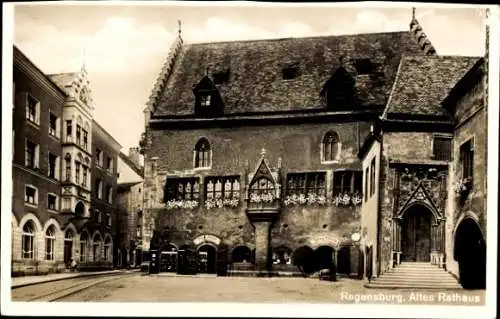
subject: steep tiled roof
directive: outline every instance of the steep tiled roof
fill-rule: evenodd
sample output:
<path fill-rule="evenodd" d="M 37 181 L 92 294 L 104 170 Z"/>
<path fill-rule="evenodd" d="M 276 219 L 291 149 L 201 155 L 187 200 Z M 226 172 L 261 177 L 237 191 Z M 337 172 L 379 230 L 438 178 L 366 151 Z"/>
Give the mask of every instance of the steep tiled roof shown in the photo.
<path fill-rule="evenodd" d="M 117 185 L 117 192 L 120 193 L 121 193 L 128 190 L 129 189 L 133 186 L 138 184 L 142 182 L 129 182 L 127 183 L 122 183 Z"/>
<path fill-rule="evenodd" d="M 416 55 L 424 54 L 413 36 L 410 32 L 383 33 L 266 40 L 208 43 L 183 45 L 166 86 L 160 94 L 154 113 L 157 116 L 192 115 L 194 111 L 195 99 L 193 88 L 207 73 L 207 67 L 210 75 L 215 72 L 229 70 L 229 81 L 218 86 L 224 105 L 224 113 L 229 114 L 253 112 L 266 112 L 300 110 L 323 108 L 320 93 L 325 83 L 339 66 L 342 57 L 344 66 L 356 79 L 356 94 L 363 105 L 385 105 L 392 85 L 401 54 Z M 368 58 L 379 65 L 375 75 L 355 76 L 354 59 Z M 281 70 L 282 66 L 297 63 L 299 67 L 299 77 L 283 81 Z"/>
<path fill-rule="evenodd" d="M 137 174 L 141 177 L 144 178 L 144 167 L 142 166 L 136 165 L 127 155 L 120 151 L 119 156 L 136 174 Z"/>
<path fill-rule="evenodd" d="M 59 87 L 63 88 L 63 89 L 73 81 L 77 75 L 77 73 L 75 72 L 69 72 L 71 73 L 66 73 L 50 74 L 46 76 L 50 77 L 55 83 L 57 83 Z"/>
<path fill-rule="evenodd" d="M 439 56 L 404 56 L 401 61 L 392 92 L 385 111 L 383 117 L 388 119 L 403 115 L 447 116 L 448 112 L 440 106 L 442 102 L 461 78 L 467 73 L 481 57 Z"/>

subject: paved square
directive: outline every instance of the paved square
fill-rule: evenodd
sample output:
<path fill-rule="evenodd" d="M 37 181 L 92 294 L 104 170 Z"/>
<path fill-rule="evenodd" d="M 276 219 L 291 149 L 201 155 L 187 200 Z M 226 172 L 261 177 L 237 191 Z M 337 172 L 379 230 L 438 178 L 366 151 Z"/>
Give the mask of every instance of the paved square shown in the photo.
<path fill-rule="evenodd" d="M 484 291 L 449 290 L 445 291 L 440 290 L 408 289 L 370 289 L 363 287 L 364 281 L 342 278 L 335 282 L 320 281 L 316 279 L 304 278 L 266 278 L 186 276 L 186 277 L 163 275 L 151 275 L 149 276 L 135 276 L 108 282 L 65 299 L 65 301 L 106 301 L 163 302 L 238 302 L 279 303 L 384 303 L 397 304 L 401 303 L 416 304 L 449 304 L 482 305 L 484 301 Z"/>

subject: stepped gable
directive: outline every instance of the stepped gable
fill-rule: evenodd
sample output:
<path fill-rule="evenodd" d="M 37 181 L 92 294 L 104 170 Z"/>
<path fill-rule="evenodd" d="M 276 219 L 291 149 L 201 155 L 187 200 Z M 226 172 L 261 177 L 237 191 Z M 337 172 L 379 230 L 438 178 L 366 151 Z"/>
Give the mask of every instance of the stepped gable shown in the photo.
<path fill-rule="evenodd" d="M 362 106 L 367 107 L 373 106 L 384 107 L 391 90 L 401 55 L 425 55 L 413 33 L 399 32 L 296 38 L 189 44 L 183 44 L 177 57 L 175 63 L 169 63 L 172 67 L 167 84 L 156 95 L 154 107 L 150 108 L 154 117 L 187 116 L 194 114 L 195 98 L 193 88 L 206 75 L 213 77 L 215 73 L 223 74 L 228 71 L 228 80 L 221 84 L 216 84 L 223 101 L 225 114 L 321 109 L 325 107 L 321 100 L 320 94 L 326 82 L 339 67 L 343 66 L 355 79 L 355 92 Z M 360 59 L 369 59 L 375 66 L 373 73 L 368 75 L 357 75 L 356 62 Z M 297 77 L 290 79 L 282 79 L 282 68 L 289 66 L 297 67 Z"/>
<path fill-rule="evenodd" d="M 429 116 L 448 117 L 449 113 L 441 106 L 441 104 L 458 82 L 473 67 L 480 57 L 442 56 L 406 56 L 402 57 L 392 92 L 383 115 L 383 119 L 395 119 L 405 115 L 422 115 Z"/>

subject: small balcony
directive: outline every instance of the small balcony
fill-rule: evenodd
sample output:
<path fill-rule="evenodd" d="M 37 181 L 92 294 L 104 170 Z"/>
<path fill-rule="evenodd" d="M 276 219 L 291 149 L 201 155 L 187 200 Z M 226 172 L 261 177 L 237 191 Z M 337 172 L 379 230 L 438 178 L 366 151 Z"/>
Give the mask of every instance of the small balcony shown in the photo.
<path fill-rule="evenodd" d="M 257 195 L 251 194 L 250 198 L 247 201 L 247 207 L 246 211 L 248 218 L 252 221 L 272 221 L 278 219 L 280 215 L 281 207 L 281 202 L 279 198 L 275 198 L 274 196 L 265 194 L 261 195 Z"/>

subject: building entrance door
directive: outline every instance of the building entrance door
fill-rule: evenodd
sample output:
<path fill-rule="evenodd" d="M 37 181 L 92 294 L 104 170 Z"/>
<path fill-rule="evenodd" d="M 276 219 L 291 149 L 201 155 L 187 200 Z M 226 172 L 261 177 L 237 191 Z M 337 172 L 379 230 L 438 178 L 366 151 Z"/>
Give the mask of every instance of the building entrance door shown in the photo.
<path fill-rule="evenodd" d="M 216 273 L 216 257 L 217 255 L 216 248 L 210 245 L 207 244 L 202 246 L 198 249 L 198 260 L 199 272 L 202 273 L 209 273 L 211 274 Z"/>
<path fill-rule="evenodd" d="M 403 247 L 402 258 L 403 261 L 424 262 L 430 262 L 431 238 L 431 212 L 425 207 L 419 205 L 411 208 L 404 216 L 402 234 L 402 249 Z"/>

